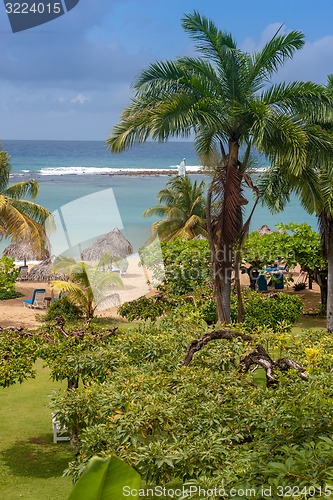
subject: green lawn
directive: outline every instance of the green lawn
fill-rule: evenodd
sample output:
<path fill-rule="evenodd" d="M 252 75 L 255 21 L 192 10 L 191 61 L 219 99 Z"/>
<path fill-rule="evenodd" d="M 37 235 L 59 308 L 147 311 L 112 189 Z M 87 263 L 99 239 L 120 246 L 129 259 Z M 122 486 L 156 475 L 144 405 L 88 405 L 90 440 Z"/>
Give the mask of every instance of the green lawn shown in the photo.
<path fill-rule="evenodd" d="M 52 382 L 49 378 L 49 370 L 42 367 L 42 361 L 36 364 L 37 372 L 36 379 L 32 379 L 5 389 L 1 389 L 0 421 L 0 498 L 8 500 L 20 499 L 31 500 L 63 500 L 67 498 L 72 488 L 71 479 L 67 477 L 62 477 L 62 473 L 72 456 L 68 442 L 53 443 L 51 420 L 51 410 L 49 406 L 49 396 L 53 391 L 61 389 L 61 384 Z"/>

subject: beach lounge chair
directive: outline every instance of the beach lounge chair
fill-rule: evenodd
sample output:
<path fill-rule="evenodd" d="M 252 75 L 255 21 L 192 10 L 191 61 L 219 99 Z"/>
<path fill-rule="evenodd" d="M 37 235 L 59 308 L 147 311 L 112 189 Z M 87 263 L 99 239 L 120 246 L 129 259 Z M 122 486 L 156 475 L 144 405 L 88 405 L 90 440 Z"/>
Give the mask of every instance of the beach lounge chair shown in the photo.
<path fill-rule="evenodd" d="M 23 281 L 28 279 L 28 266 L 20 266 L 19 268 L 19 272 L 20 274 L 18 276 L 17 281 Z"/>
<path fill-rule="evenodd" d="M 46 307 L 45 296 L 46 290 L 44 289 L 36 289 L 33 291 L 33 295 L 31 299 L 27 299 L 23 300 L 23 304 L 25 307 L 36 308 L 44 308 Z"/>
<path fill-rule="evenodd" d="M 277 289 L 284 289 L 284 276 L 282 272 L 280 273 L 276 273 L 274 276 L 274 288 Z"/>
<path fill-rule="evenodd" d="M 257 284 L 259 292 L 260 291 L 266 291 L 267 289 L 267 283 L 266 276 L 264 274 L 260 274 L 257 279 Z"/>

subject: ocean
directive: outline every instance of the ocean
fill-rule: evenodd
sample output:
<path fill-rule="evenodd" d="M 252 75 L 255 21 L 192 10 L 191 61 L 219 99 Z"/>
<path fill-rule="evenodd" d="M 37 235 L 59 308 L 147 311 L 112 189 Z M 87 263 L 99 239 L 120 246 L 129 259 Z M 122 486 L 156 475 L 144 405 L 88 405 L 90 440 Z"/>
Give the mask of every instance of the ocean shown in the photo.
<path fill-rule="evenodd" d="M 88 246 L 83 243 L 108 231 L 117 225 L 131 242 L 136 250 L 142 245 L 149 235 L 149 227 L 154 220 L 143 216 L 144 210 L 156 204 L 156 196 L 177 170 L 177 165 L 185 158 L 188 172 L 197 172 L 200 166 L 192 142 L 145 143 L 120 154 L 111 154 L 103 141 L 43 141 L 3 140 L 3 148 L 10 153 L 12 169 L 11 182 L 17 182 L 31 178 L 38 179 L 40 190 L 37 202 L 54 212 L 58 221 L 66 226 L 62 236 L 62 249 L 71 245 Z M 290 203 L 282 213 L 272 215 L 266 207 L 257 207 L 251 226 L 251 231 L 265 224 L 273 228 L 279 222 L 308 222 L 315 230 L 317 227 L 316 218 L 306 213 L 297 199 L 293 198 Z M 190 173 L 191 178 L 200 180 L 204 178 L 208 184 L 210 178 L 206 175 Z M 0 251 L 9 243 L 2 240 L 0 244 Z M 263 161 L 258 167 L 265 166 Z M 252 207 L 249 202 L 248 211 Z"/>

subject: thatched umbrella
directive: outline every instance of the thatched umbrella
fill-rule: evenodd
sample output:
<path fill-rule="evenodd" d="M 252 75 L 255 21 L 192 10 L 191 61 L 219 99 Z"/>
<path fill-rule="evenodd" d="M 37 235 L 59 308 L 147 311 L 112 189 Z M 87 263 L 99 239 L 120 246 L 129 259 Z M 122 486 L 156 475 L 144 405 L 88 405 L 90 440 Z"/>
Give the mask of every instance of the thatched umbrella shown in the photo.
<path fill-rule="evenodd" d="M 28 279 L 32 281 L 41 282 L 48 282 L 52 280 L 61 280 L 68 281 L 68 276 L 64 274 L 56 273 L 52 273 L 52 269 L 54 261 L 54 257 L 49 257 L 43 261 L 39 264 L 34 266 L 28 274 Z"/>
<path fill-rule="evenodd" d="M 47 249 L 40 248 L 36 250 L 29 241 L 22 240 L 11 244 L 4 249 L 3 254 L 9 257 L 15 258 L 17 260 L 23 260 L 25 267 L 27 260 L 40 260 L 49 257 L 49 253 Z"/>
<path fill-rule="evenodd" d="M 274 231 L 265 224 L 259 228 L 255 231 L 257 232 L 261 235 L 268 234 L 272 234 Z"/>
<path fill-rule="evenodd" d="M 89 247 L 84 250 L 81 254 L 82 260 L 91 261 L 95 261 L 100 259 L 104 254 L 108 254 L 112 257 L 116 257 L 124 259 L 133 252 L 133 248 L 131 244 L 121 232 L 118 228 L 114 228 L 112 231 L 100 237 Z"/>

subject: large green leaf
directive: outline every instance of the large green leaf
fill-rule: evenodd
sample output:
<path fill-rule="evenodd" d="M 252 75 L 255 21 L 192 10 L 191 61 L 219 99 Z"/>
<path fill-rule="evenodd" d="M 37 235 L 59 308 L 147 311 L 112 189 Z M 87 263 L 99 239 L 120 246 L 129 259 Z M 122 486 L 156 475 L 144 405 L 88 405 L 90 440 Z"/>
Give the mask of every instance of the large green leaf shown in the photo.
<path fill-rule="evenodd" d="M 119 500 L 123 498 L 138 498 L 138 491 L 141 481 L 140 475 L 132 468 L 122 461 L 115 457 L 104 459 L 97 457 L 93 457 L 89 462 L 79 481 L 75 485 L 73 490 L 68 499 L 69 500 Z M 132 495 L 129 494 L 134 490 Z"/>

